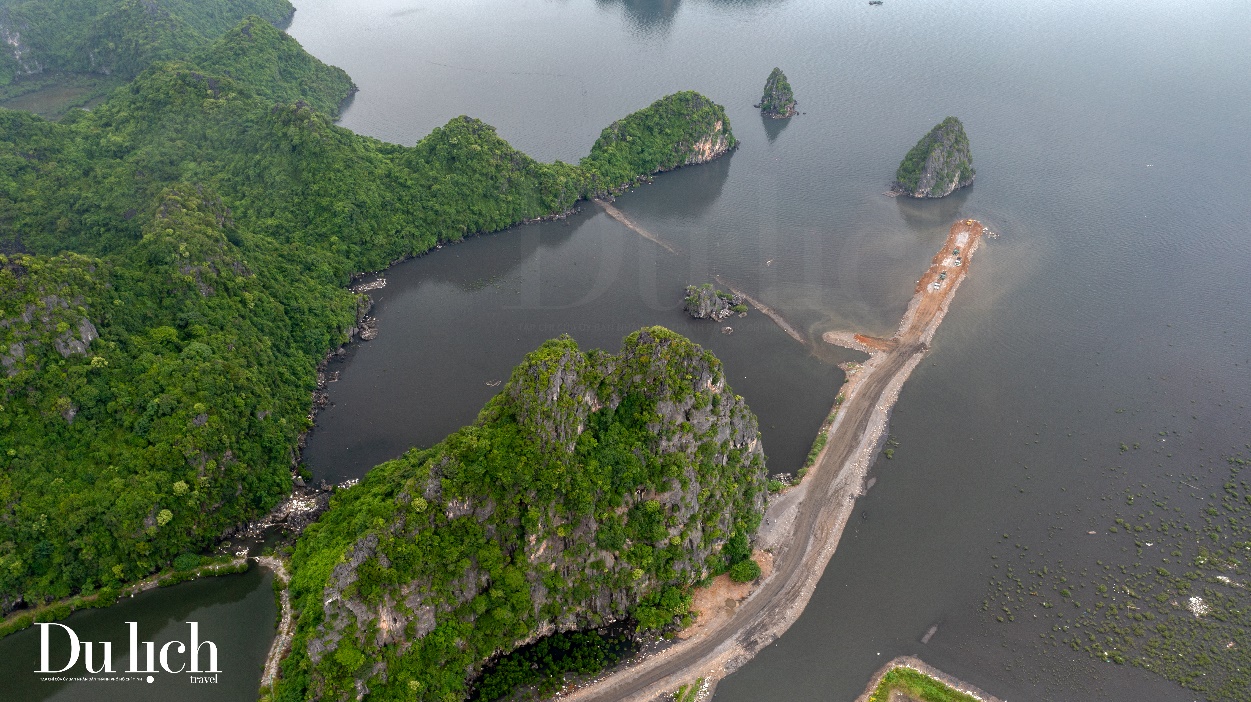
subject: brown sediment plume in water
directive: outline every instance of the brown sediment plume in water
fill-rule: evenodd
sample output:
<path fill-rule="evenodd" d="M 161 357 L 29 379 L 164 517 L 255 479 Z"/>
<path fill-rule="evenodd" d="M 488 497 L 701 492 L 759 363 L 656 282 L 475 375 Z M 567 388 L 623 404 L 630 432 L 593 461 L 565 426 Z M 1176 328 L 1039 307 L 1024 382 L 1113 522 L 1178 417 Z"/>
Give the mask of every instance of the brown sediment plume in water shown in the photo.
<path fill-rule="evenodd" d="M 594 202 L 603 209 L 605 213 L 628 228 L 663 248 L 671 254 L 677 255 L 677 251 L 670 245 L 637 224 L 621 211 L 603 199 L 595 198 Z"/>
<path fill-rule="evenodd" d="M 700 630 L 676 644 L 630 662 L 579 689 L 563 692 L 561 699 L 649 702 L 702 678 L 701 699 L 721 680 L 783 634 L 803 611 L 836 548 L 858 496 L 864 493 L 864 481 L 902 385 L 923 357 L 963 278 L 985 228 L 975 220 L 961 220 L 953 225 L 943 246 L 922 278 L 895 335 L 887 341 L 845 332 L 826 333 L 823 340 L 870 353 L 870 359 L 846 378 L 825 445 L 802 482 L 771 499 L 755 546 L 773 553 L 771 574 L 760 579 L 750 593 L 738 600 L 728 599 L 710 621 L 696 620 Z"/>

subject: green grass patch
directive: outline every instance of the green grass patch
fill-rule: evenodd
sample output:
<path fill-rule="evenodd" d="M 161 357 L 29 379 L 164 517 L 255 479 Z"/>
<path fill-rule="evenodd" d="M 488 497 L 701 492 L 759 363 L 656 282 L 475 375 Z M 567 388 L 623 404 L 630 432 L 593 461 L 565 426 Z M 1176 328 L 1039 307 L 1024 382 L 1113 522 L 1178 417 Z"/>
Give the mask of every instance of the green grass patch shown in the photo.
<path fill-rule="evenodd" d="M 673 702 L 693 702 L 696 700 L 703 682 L 703 678 L 698 678 L 694 684 L 690 685 L 683 685 L 678 688 L 673 697 Z"/>
<path fill-rule="evenodd" d="M 977 698 L 954 689 L 942 682 L 913 669 L 904 667 L 897 667 L 887 672 L 875 690 L 870 696 L 868 702 L 887 702 L 892 692 L 898 690 L 922 702 L 977 702 Z"/>
<path fill-rule="evenodd" d="M 834 407 L 823 423 L 811 447 L 802 469 L 797 474 L 797 479 L 802 479 L 806 472 L 815 462 L 828 441 L 830 430 L 837 416 L 840 407 L 844 400 L 844 396 L 840 393 L 836 398 Z"/>

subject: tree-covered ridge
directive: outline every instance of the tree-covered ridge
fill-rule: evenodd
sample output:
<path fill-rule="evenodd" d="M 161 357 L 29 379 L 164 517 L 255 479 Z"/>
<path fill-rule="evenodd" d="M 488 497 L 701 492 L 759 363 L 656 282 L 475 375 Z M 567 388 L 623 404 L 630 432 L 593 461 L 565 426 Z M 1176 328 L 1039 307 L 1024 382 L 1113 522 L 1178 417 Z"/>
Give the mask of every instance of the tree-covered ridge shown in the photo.
<path fill-rule="evenodd" d="M 299 348 L 273 289 L 258 278 L 229 238 L 235 233 L 228 209 L 216 198 L 190 186 L 167 190 L 131 252 L 102 261 L 68 253 L 50 258 L 25 255 L 10 257 L 4 275 L 0 343 L 13 359 L 0 383 L 5 408 L 0 414 L 0 441 L 5 519 L 0 525 L 0 601 L 6 612 L 20 596 L 31 602 L 130 582 L 170 562 L 178 553 L 200 550 L 212 537 L 273 503 L 289 489 L 289 449 L 302 428 L 308 393 L 289 374 L 316 361 L 310 351 Z M 341 327 L 353 319 L 350 307 L 330 312 Z"/>
<path fill-rule="evenodd" d="M 219 38 L 210 46 L 193 57 L 190 61 L 200 69 L 211 74 L 227 76 L 245 84 L 254 92 L 276 102 L 289 103 L 305 102 L 316 111 L 335 116 L 346 97 L 357 91 L 346 71 L 311 58 L 294 39 L 259 17 L 251 16 Z"/>
<path fill-rule="evenodd" d="M 581 166 L 594 176 L 597 189 L 611 191 L 631 186 L 639 177 L 715 159 L 738 145 L 723 107 L 694 91 L 684 91 L 667 96 L 605 128 L 593 146 L 590 155 L 581 160 Z"/>
<path fill-rule="evenodd" d="M 954 117 L 947 117 L 917 142 L 915 146 L 908 152 L 897 170 L 894 188 L 897 192 L 915 197 L 943 197 L 958 189 L 971 184 L 975 177 L 967 136 L 960 120 Z"/>
<path fill-rule="evenodd" d="M 766 116 L 774 118 L 786 118 L 796 115 L 796 103 L 791 86 L 780 68 L 775 67 L 767 78 L 760 103 L 756 105 L 762 112 Z"/>
<path fill-rule="evenodd" d="M 181 58 L 227 31 L 247 15 L 257 15 L 274 24 L 284 23 L 295 10 L 286 0 L 0 0 L 0 39 L 5 45 L 0 54 L 0 90 L 19 77 L 48 73 L 91 73 L 133 77 L 155 61 Z"/>
<path fill-rule="evenodd" d="M 53 340 L 26 349 L 18 374 L 0 379 L 5 450 L 0 462 L 11 490 L 0 493 L 8 518 L 0 522 L 0 589 L 5 611 L 20 598 L 35 601 L 133 580 L 188 550 L 200 550 L 225 529 L 271 506 L 288 490 L 295 439 L 306 427 L 316 365 L 356 321 L 357 301 L 344 288 L 352 271 L 373 269 L 447 241 L 569 208 L 582 190 L 563 191 L 559 178 L 573 167 L 539 165 L 508 147 L 490 128 L 470 119 L 455 120 L 415 149 L 393 148 L 340 129 L 312 110 L 256 98 L 228 78 L 212 78 L 182 65 L 167 65 L 153 70 L 101 108 L 56 125 L 25 114 L 1 111 L 4 217 L 0 230 L 9 247 L 46 254 L 75 249 L 103 259 L 59 258 L 67 283 L 53 291 L 64 301 L 99 331 L 89 356 L 55 357 Z M 0 308 L 14 310 L 39 288 L 5 289 Z M 21 265 L 30 269 L 47 259 L 25 255 Z M 201 195 L 215 185 L 228 196 Z"/>
<path fill-rule="evenodd" d="M 454 119 L 409 149 L 342 130 L 314 106 L 332 104 L 350 84 L 288 38 L 250 19 L 188 61 L 158 62 L 90 112 L 75 110 L 57 124 L 26 113 L 0 109 L 0 244 L 12 282 L 0 289 L 0 320 L 21 320 L 30 303 L 40 317 L 0 326 L 0 356 L 8 357 L 0 383 L 0 609 L 120 585 L 208 545 L 226 529 L 263 512 L 288 491 L 298 437 L 307 428 L 317 365 L 328 351 L 348 340 L 364 303 L 345 289 L 353 273 L 377 269 L 445 242 L 566 211 L 592 191 L 596 176 L 575 165 L 539 163 L 509 146 L 490 126 L 466 117 Z M 86 353 L 59 354 L 56 340 L 84 344 Z M 99 337 L 85 340 L 85 320 Z"/>
<path fill-rule="evenodd" d="M 690 605 L 683 589 L 739 560 L 763 514 L 766 475 L 755 417 L 727 385 L 719 360 L 666 328 L 652 327 L 630 334 L 620 354 L 581 351 L 568 336 L 547 342 L 517 366 L 504 390 L 487 404 L 476 421 L 430 449 L 416 450 L 373 469 L 359 485 L 335 496 L 330 511 L 304 532 L 292 559 L 291 599 L 298 614 L 297 633 L 274 699 L 348 699 L 367 689 L 372 699 L 437 700 L 462 699 L 467 681 L 489 657 L 547 633 L 585 628 L 632 616 L 640 628 L 660 628 L 681 620 Z"/>

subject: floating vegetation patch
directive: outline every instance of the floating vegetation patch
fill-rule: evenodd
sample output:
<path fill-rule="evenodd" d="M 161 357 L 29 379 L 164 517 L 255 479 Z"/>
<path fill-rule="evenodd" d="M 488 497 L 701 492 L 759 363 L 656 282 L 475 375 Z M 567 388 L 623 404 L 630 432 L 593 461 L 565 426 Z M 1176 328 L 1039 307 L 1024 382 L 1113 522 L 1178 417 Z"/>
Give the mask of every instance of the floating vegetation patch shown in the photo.
<path fill-rule="evenodd" d="M 1220 490 L 1200 495 L 1198 475 L 1175 478 L 1181 486 L 1194 490 L 1189 496 L 1200 508 L 1176 506 L 1144 485 L 1124 491 L 1122 500 L 1104 529 L 1089 534 L 1114 539 L 1125 557 L 1076 568 L 1059 560 L 1029 554 L 1027 545 L 1009 543 L 1010 535 L 1004 534 L 1000 547 L 1012 553 L 992 555 L 994 572 L 983 610 L 997 622 L 1041 622 L 1039 637 L 1044 646 L 1066 646 L 1106 662 L 1143 667 L 1215 701 L 1247 700 L 1251 684 L 1251 529 L 1251 461 L 1239 456 L 1228 458 L 1228 476 Z"/>

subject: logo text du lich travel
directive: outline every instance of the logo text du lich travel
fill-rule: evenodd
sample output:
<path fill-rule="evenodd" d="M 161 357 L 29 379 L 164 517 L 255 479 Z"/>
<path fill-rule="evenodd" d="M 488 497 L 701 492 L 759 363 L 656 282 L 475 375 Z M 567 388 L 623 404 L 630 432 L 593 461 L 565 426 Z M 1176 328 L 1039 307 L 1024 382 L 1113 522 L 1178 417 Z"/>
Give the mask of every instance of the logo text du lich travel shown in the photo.
<path fill-rule="evenodd" d="M 73 629 L 63 623 L 36 623 L 40 630 L 40 668 L 34 672 L 44 674 L 70 673 L 81 658 L 87 673 L 98 674 L 122 672 L 136 674 L 148 674 L 162 672 L 191 674 L 191 683 L 216 683 L 219 674 L 217 648 L 213 641 L 200 639 L 198 622 L 186 622 L 190 626 L 189 643 L 173 640 L 166 642 L 158 650 L 154 641 L 139 641 L 137 622 L 127 622 L 129 630 L 129 669 L 117 672 L 112 665 L 112 641 L 99 642 L 81 641 Z M 68 660 L 59 668 L 54 668 L 49 649 L 52 627 L 60 628 L 68 638 L 69 646 Z M 153 678 L 149 675 L 146 682 L 153 682 Z M 193 675 L 203 673 L 212 675 Z"/>

